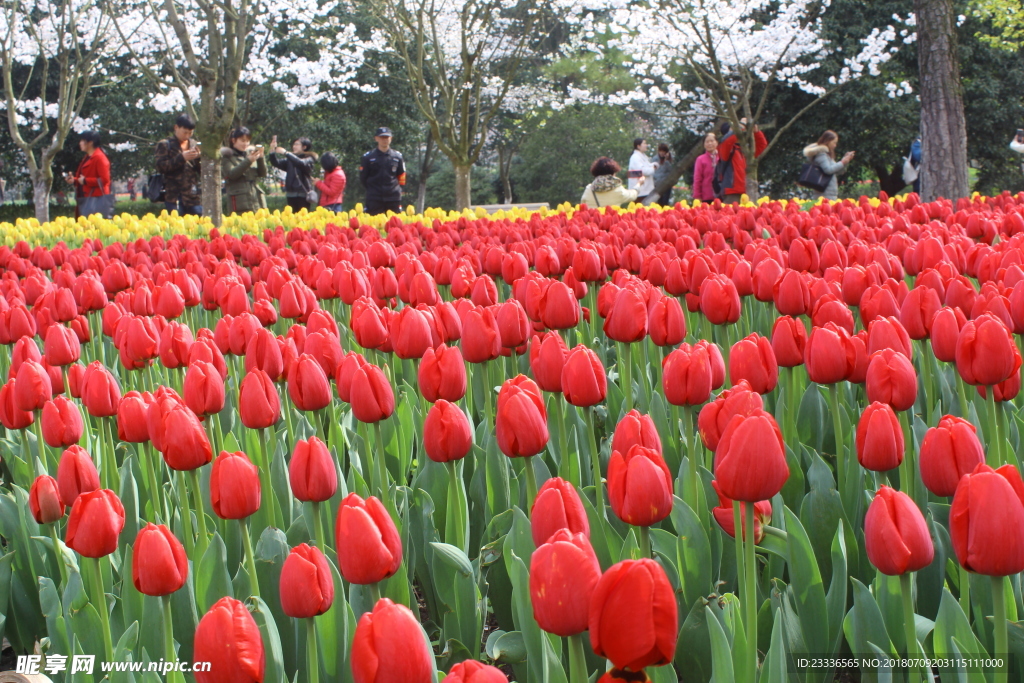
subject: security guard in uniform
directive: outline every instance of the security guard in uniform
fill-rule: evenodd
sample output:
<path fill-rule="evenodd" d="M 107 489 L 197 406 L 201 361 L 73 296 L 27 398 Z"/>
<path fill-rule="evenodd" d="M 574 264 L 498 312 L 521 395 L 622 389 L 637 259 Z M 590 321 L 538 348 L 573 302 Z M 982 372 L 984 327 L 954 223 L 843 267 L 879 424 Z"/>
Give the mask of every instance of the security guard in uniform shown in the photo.
<path fill-rule="evenodd" d="M 406 172 L 402 155 L 397 151 L 390 148 L 392 133 L 386 126 L 376 129 L 375 138 L 378 147 L 363 155 L 360 167 L 360 181 L 366 192 L 365 210 L 367 214 L 376 215 L 391 211 L 397 213 L 401 211 L 402 188 L 406 181 Z"/>

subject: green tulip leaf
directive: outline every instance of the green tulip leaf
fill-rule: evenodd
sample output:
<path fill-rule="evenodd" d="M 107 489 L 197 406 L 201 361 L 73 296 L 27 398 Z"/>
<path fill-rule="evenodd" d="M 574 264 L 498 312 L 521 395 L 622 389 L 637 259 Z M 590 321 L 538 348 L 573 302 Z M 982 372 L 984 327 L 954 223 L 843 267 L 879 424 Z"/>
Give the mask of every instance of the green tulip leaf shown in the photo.
<path fill-rule="evenodd" d="M 221 598 L 227 596 L 234 597 L 231 579 L 226 563 L 226 548 L 219 534 L 215 532 L 206 551 L 203 556 L 196 571 L 196 597 L 200 612 L 204 614 Z"/>
<path fill-rule="evenodd" d="M 92 603 L 87 603 L 82 609 L 72 613 L 71 618 L 72 629 L 76 637 L 81 641 L 83 649 L 87 654 L 95 654 L 100 661 L 106 660 L 103 638 L 103 627 L 98 611 Z"/>
<path fill-rule="evenodd" d="M 70 649 L 65 628 L 66 622 L 63 616 L 63 609 L 54 582 L 47 577 L 41 577 L 39 581 L 40 601 L 43 616 L 46 622 L 47 632 L 50 638 L 51 653 L 61 655 L 70 655 Z"/>
<path fill-rule="evenodd" d="M 680 588 L 682 592 L 684 609 L 689 610 L 702 598 L 712 591 L 712 578 L 711 547 L 706 533 L 696 513 L 684 502 L 679 497 L 675 497 L 671 515 L 672 523 L 678 534 L 675 562 L 679 575 Z"/>
<path fill-rule="evenodd" d="M 706 621 L 710 637 L 712 664 L 712 673 L 714 681 L 740 681 L 734 674 L 733 657 L 732 647 L 718 618 L 711 612 L 710 608 L 706 608 Z"/>
<path fill-rule="evenodd" d="M 473 568 L 468 558 L 463 551 L 456 547 L 445 543 L 433 542 L 428 545 L 435 551 L 435 556 L 444 562 L 445 564 L 459 572 L 464 577 L 469 577 L 473 575 Z"/>
<path fill-rule="evenodd" d="M 889 638 L 881 612 L 873 596 L 868 588 L 855 578 L 851 578 L 854 596 L 854 604 L 844 620 L 844 632 L 852 653 L 857 656 L 870 656 L 874 653 L 871 645 L 881 643 L 886 647 L 889 656 L 896 657 L 897 654 Z M 872 672 L 862 672 L 865 680 L 876 681 L 877 679 Z"/>
<path fill-rule="evenodd" d="M 789 677 L 787 672 L 788 658 L 783 634 L 782 609 L 776 609 L 772 628 L 770 645 L 761 668 L 761 676 L 765 683 L 789 683 Z"/>
<path fill-rule="evenodd" d="M 253 596 L 248 599 L 250 606 L 250 612 L 261 633 L 265 656 L 265 665 L 263 683 L 283 683 L 287 681 L 278 627 L 266 603 L 259 597 Z"/>
<path fill-rule="evenodd" d="M 842 644 L 843 631 L 842 626 L 847 604 L 848 579 L 848 565 L 847 560 L 845 523 L 840 520 L 831 548 L 832 576 L 826 599 L 826 608 L 828 617 L 830 653 L 838 653 Z"/>
<path fill-rule="evenodd" d="M 874 673 L 877 677 L 878 683 L 892 683 L 892 670 L 888 663 L 889 659 L 885 652 L 872 642 L 868 642 L 871 652 L 872 657 L 882 660 L 881 665 Z"/>
<path fill-rule="evenodd" d="M 518 663 L 526 661 L 527 653 L 523 632 L 513 631 L 511 632 L 495 632 L 499 637 L 492 639 L 488 638 L 487 654 L 493 661 L 504 663 Z"/>
<path fill-rule="evenodd" d="M 790 582 L 789 589 L 792 593 L 800 620 L 804 640 L 808 653 L 825 653 L 830 651 L 828 614 L 825 593 L 814 550 L 803 526 L 795 514 L 787 507 L 784 512 L 788 537 Z"/>

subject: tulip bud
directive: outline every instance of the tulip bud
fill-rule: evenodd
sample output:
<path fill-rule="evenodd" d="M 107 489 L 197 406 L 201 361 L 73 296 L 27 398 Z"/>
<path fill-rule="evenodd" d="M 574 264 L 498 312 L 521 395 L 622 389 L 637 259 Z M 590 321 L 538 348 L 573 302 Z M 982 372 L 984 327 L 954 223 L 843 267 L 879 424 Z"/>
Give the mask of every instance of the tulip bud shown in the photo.
<path fill-rule="evenodd" d="M 320 550 L 304 543 L 292 549 L 281 569 L 279 590 L 282 610 L 287 616 L 294 618 L 311 618 L 327 612 L 333 603 L 334 595 L 334 583 L 328 562 Z"/>
<path fill-rule="evenodd" d="M 546 480 L 539 490 L 530 514 L 531 531 L 535 546 L 540 546 L 551 538 L 558 530 L 567 529 L 573 534 L 581 534 L 589 539 L 590 528 L 588 518 L 578 493 L 572 484 L 558 477 Z"/>
<path fill-rule="evenodd" d="M 607 395 L 607 380 L 604 368 L 596 353 L 584 345 L 580 344 L 570 351 L 563 368 L 561 382 L 563 395 L 570 404 L 579 407 L 587 407 L 595 405 L 604 401 Z"/>
<path fill-rule="evenodd" d="M 52 366 L 64 366 L 69 365 L 79 360 L 81 349 L 79 339 L 73 330 L 60 324 L 50 325 L 46 333 L 44 347 L 44 352 L 48 362 Z"/>
<path fill-rule="evenodd" d="M 184 584 L 188 575 L 188 558 L 181 543 L 166 526 L 149 523 L 137 534 L 132 553 L 132 579 L 136 590 L 146 595 L 159 596 L 167 595 L 180 589 Z"/>
<path fill-rule="evenodd" d="M 650 338 L 657 346 L 666 347 L 675 347 L 682 342 L 686 334 L 686 324 L 685 317 L 678 299 L 673 297 L 663 296 L 650 308 L 648 325 Z"/>
<path fill-rule="evenodd" d="M 120 388 L 117 381 L 107 368 L 99 361 L 94 361 L 87 366 L 83 379 L 81 397 L 83 405 L 92 417 L 111 417 L 116 415 L 121 396 Z"/>
<path fill-rule="evenodd" d="M 458 406 L 441 398 L 430 408 L 424 421 L 423 432 L 424 448 L 426 453 L 431 460 L 442 463 L 462 459 L 467 455 L 472 445 L 472 434 L 468 418 Z"/>
<path fill-rule="evenodd" d="M 99 489 L 100 484 L 98 472 L 88 452 L 79 446 L 73 445 L 64 451 L 58 463 L 57 480 L 60 497 L 66 506 L 71 506 L 80 494 Z"/>
<path fill-rule="evenodd" d="M 117 423 L 119 440 L 131 443 L 141 443 L 149 441 L 148 422 L 147 424 L 149 405 L 153 402 L 153 396 L 147 393 L 143 394 L 136 391 L 130 391 L 120 400 L 117 411 Z"/>
<path fill-rule="evenodd" d="M 718 482 L 713 479 L 712 484 L 719 498 L 719 505 L 712 510 L 713 516 L 715 520 L 726 534 L 735 539 L 735 522 L 733 500 L 723 493 Z M 771 520 L 772 514 L 771 501 L 765 500 L 754 503 L 754 536 L 755 544 L 760 542 L 764 535 L 764 526 Z M 746 531 L 746 507 L 748 503 L 740 502 L 741 517 L 741 527 L 745 541 Z"/>
<path fill-rule="evenodd" d="M 625 287 L 617 292 L 603 326 L 603 330 L 608 338 L 618 342 L 629 343 L 639 341 L 646 337 L 648 329 L 648 313 L 646 304 L 641 293 L 629 287 Z"/>
<path fill-rule="evenodd" d="M 385 597 L 375 605 L 372 611 L 365 614 L 358 620 L 351 648 L 350 659 L 354 683 L 432 683 L 436 680 L 434 658 L 421 627 L 410 609 Z"/>
<path fill-rule="evenodd" d="M 241 383 L 238 402 L 238 408 L 241 421 L 244 426 L 251 429 L 261 429 L 269 427 L 277 422 L 281 416 L 280 398 L 272 381 L 267 373 L 261 370 L 254 370 L 247 373 Z"/>
<path fill-rule="evenodd" d="M 334 460 L 324 442 L 314 436 L 305 441 L 301 440 L 297 441 L 289 465 L 289 478 L 293 494 L 300 501 L 324 502 L 330 499 L 336 492 L 338 483 Z"/>
<path fill-rule="evenodd" d="M 34 480 L 29 493 L 29 504 L 31 513 L 37 524 L 46 524 L 56 522 L 64 516 L 65 506 L 60 496 L 57 480 L 44 474 Z"/>
<path fill-rule="evenodd" d="M 367 364 L 356 369 L 352 376 L 350 392 L 350 401 L 352 409 L 352 415 L 358 420 L 365 423 L 375 423 L 388 418 L 392 415 L 395 409 L 395 399 L 392 387 L 382 370 L 374 364 Z"/>
<path fill-rule="evenodd" d="M 634 446 L 624 453 L 615 450 L 608 464 L 608 499 L 616 516 L 624 522 L 638 526 L 651 526 L 666 518 L 672 511 L 672 476 L 659 451 L 641 446 Z"/>
<path fill-rule="evenodd" d="M 23 429 L 33 424 L 35 419 L 33 411 L 20 410 L 15 403 L 15 393 L 16 379 L 11 379 L 0 388 L 0 421 L 6 429 L 15 430 Z"/>
<path fill-rule="evenodd" d="M 589 629 L 592 648 L 595 653 L 610 660 L 616 668 L 638 671 L 647 666 L 665 664 L 673 661 L 678 633 L 678 615 L 675 594 L 662 567 L 655 560 L 646 559 L 621 561 L 607 570 L 598 582 L 591 600 L 589 616 Z M 643 611 L 636 611 L 636 600 L 639 595 L 645 596 Z M 623 628 L 623 624 L 629 624 L 629 628 Z"/>
<path fill-rule="evenodd" d="M 505 381 L 499 393 L 495 418 L 495 435 L 500 450 L 508 457 L 530 457 L 542 451 L 546 446 L 549 438 L 546 410 L 540 390 L 534 382 L 523 375 Z"/>
<path fill-rule="evenodd" d="M 442 344 L 435 348 L 428 348 L 420 362 L 417 375 L 420 392 L 427 401 L 435 402 L 439 399 L 455 402 L 464 397 L 467 387 L 467 376 L 462 354 L 458 346 L 447 346 Z"/>
<path fill-rule="evenodd" d="M 896 411 L 908 410 L 913 407 L 917 394 L 917 378 L 915 369 L 906 356 L 890 349 L 885 349 L 873 353 L 869 361 L 865 381 L 867 401 L 888 403 Z"/>
<path fill-rule="evenodd" d="M 45 403 L 42 412 L 42 420 L 41 425 L 44 442 L 52 448 L 65 448 L 79 442 L 84 430 L 84 424 L 80 411 L 75 403 L 61 395 Z"/>
<path fill-rule="evenodd" d="M 961 566 L 974 573 L 992 576 L 1008 576 L 1024 571 L 1024 539 L 1019 532 L 1024 526 L 1024 484 L 1017 469 L 1012 465 L 1006 465 L 994 470 L 983 462 L 973 472 L 960 478 L 949 513 L 949 532 L 956 556 Z"/>
<path fill-rule="evenodd" d="M 312 355 L 303 353 L 291 367 L 288 374 L 288 392 L 293 403 L 299 410 L 310 411 L 321 410 L 330 404 L 332 391 L 328 380 L 321 366 Z"/>
<path fill-rule="evenodd" d="M 761 410 L 757 410 L 746 416 L 734 416 L 724 431 L 715 454 L 714 473 L 723 493 L 731 499 L 753 503 L 770 499 L 780 491 L 789 477 L 789 469 L 786 461 L 785 446 L 779 427 L 771 415 Z"/>
<path fill-rule="evenodd" d="M 264 680 L 265 660 L 264 647 L 259 628 L 245 605 L 232 597 L 223 597 L 202 618 L 195 630 L 194 647 L 195 662 L 209 662 L 209 671 L 202 667 L 195 668 L 196 683 L 260 683 Z"/>
<path fill-rule="evenodd" d="M 905 447 L 904 438 L 901 426 L 897 417 L 889 405 L 879 402 L 873 402 L 863 412 L 856 428 L 856 448 L 858 460 L 864 468 L 873 471 L 889 471 L 899 466 L 903 462 Z"/>
<path fill-rule="evenodd" d="M 442 683 L 508 683 L 508 679 L 503 672 L 499 669 L 476 660 L 465 660 L 454 665 Z"/>
<path fill-rule="evenodd" d="M 183 397 L 186 405 L 198 416 L 205 416 L 217 414 L 225 407 L 225 386 L 224 381 L 217 369 L 210 363 L 202 361 L 197 361 L 188 367 L 183 384 Z"/>
<path fill-rule="evenodd" d="M 595 588 L 601 576 L 600 565 L 587 537 L 581 533 L 574 534 L 566 529 L 560 529 L 535 550 L 531 558 L 529 584 L 534 617 L 542 630 L 565 637 L 581 633 L 588 628 L 590 603 Z"/>
<path fill-rule="evenodd" d="M 990 314 L 983 314 L 976 319 L 967 322 L 960 331 L 956 347 L 956 360 L 957 370 L 965 382 L 972 385 L 983 385 L 990 386 L 998 384 L 1020 370 L 1022 360 L 1011 334 L 1002 321 Z"/>
<path fill-rule="evenodd" d="M 620 420 L 613 434 L 612 441 L 612 451 L 627 452 L 632 445 L 640 445 L 662 453 L 662 444 L 654 422 L 650 416 L 641 414 L 638 410 L 633 409 Z"/>
<path fill-rule="evenodd" d="M 49 376 L 46 370 L 40 363 L 29 360 L 19 366 L 15 380 L 14 393 L 15 406 L 19 409 L 26 411 L 41 410 L 46 403 L 52 398 L 52 387 Z"/>
<path fill-rule="evenodd" d="M 963 476 L 972 472 L 985 460 L 983 448 L 976 434 L 976 430 L 973 424 L 963 418 L 947 415 L 939 420 L 938 426 L 927 431 L 920 445 L 919 464 L 923 482 L 930 492 L 938 496 L 951 496 L 955 493 L 957 485 Z"/>
<path fill-rule="evenodd" d="M 960 331 L 967 323 L 966 318 L 959 308 L 944 307 L 938 310 L 933 316 L 929 330 L 930 339 L 933 353 L 937 360 L 944 362 L 956 362 L 956 349 Z"/>
<path fill-rule="evenodd" d="M 261 500 L 261 488 L 258 469 L 243 452 L 229 453 L 223 450 L 213 463 L 210 479 L 210 499 L 215 513 L 222 519 L 243 519 L 253 514 L 259 509 Z"/>
<path fill-rule="evenodd" d="M 878 491 L 867 511 L 864 522 L 865 544 L 869 561 L 882 573 L 892 576 L 920 570 L 930 565 L 934 557 L 934 548 L 927 524 L 919 508 L 907 494 L 883 485 Z"/>
<path fill-rule="evenodd" d="M 100 489 L 80 494 L 74 501 L 67 524 L 65 542 L 67 546 L 84 557 L 99 558 L 115 552 L 118 547 L 118 537 L 125 524 L 125 512 L 121 501 L 112 490 Z"/>
<path fill-rule="evenodd" d="M 400 567 L 402 560 L 402 544 L 397 529 L 388 512 L 376 497 L 370 497 L 365 500 L 353 492 L 343 500 L 338 511 L 335 530 L 340 572 L 347 582 L 364 585 L 376 583 L 392 576 Z"/>
<path fill-rule="evenodd" d="M 724 391 L 712 402 L 703 407 L 698 415 L 698 431 L 706 447 L 712 451 L 717 451 L 722 435 L 734 416 L 739 415 L 745 416 L 750 415 L 763 408 L 763 402 L 761 396 L 752 390 L 749 384 L 744 379 L 730 389 Z"/>
<path fill-rule="evenodd" d="M 778 367 L 771 344 L 768 339 L 756 334 L 752 334 L 736 343 L 729 352 L 729 371 L 731 383 L 736 384 L 742 380 L 746 380 L 754 391 L 760 394 L 765 394 L 773 391 L 778 382 Z"/>
<path fill-rule="evenodd" d="M 681 406 L 700 405 L 709 399 L 712 388 L 713 370 L 707 347 L 702 345 L 691 346 L 684 344 L 666 356 L 663 364 L 662 385 L 666 400 L 672 405 Z"/>
<path fill-rule="evenodd" d="M 562 392 L 561 377 L 565 362 L 568 355 L 568 349 L 558 332 L 553 331 L 540 336 L 535 336 L 532 340 L 530 346 L 530 367 L 533 378 L 542 390 L 552 392 Z"/>
<path fill-rule="evenodd" d="M 851 344 L 849 334 L 843 329 L 831 322 L 822 327 L 814 328 L 809 336 L 805 350 L 805 364 L 810 380 L 820 384 L 832 384 L 848 379 L 855 368 L 856 362 L 855 351 Z"/>
<path fill-rule="evenodd" d="M 771 343 L 778 365 L 782 367 L 795 367 L 803 364 L 807 338 L 806 328 L 801 320 L 787 316 L 782 316 L 774 320 Z"/>

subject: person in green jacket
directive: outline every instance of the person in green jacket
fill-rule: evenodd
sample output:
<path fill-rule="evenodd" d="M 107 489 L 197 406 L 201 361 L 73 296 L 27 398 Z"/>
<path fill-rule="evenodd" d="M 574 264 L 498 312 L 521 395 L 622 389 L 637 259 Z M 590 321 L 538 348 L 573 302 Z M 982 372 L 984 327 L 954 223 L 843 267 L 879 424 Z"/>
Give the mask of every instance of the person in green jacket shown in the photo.
<path fill-rule="evenodd" d="M 251 146 L 251 134 L 247 128 L 241 127 L 232 131 L 229 137 L 230 146 L 221 149 L 222 159 L 222 171 L 225 182 L 224 190 L 227 197 L 227 213 L 231 214 L 253 212 L 266 207 L 264 191 L 258 186 L 258 179 L 267 177 L 267 167 L 264 159 L 262 146 Z"/>

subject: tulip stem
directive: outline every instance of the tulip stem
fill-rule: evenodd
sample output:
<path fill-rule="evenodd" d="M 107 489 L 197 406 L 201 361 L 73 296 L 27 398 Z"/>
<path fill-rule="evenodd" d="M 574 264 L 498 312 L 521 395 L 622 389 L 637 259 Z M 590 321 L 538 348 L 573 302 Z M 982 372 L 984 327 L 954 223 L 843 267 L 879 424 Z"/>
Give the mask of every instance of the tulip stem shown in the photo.
<path fill-rule="evenodd" d="M 996 415 L 996 405 L 994 397 L 994 386 L 986 386 L 986 398 L 988 418 L 988 432 L 986 436 L 987 443 L 986 444 L 989 455 L 995 459 L 989 458 L 990 464 L 994 467 L 999 467 L 1005 463 L 999 441 L 997 416 Z"/>
<path fill-rule="evenodd" d="M 1008 670 L 1007 664 L 1009 655 L 1005 595 L 1004 576 L 991 576 L 992 596 L 994 612 L 993 622 L 994 630 L 994 646 L 993 657 L 1002 660 L 1002 665 L 995 670 L 994 683 L 1003 683 L 1007 682 Z"/>
<path fill-rule="evenodd" d="M 113 646 L 110 628 L 109 613 L 103 583 L 101 561 L 105 558 L 89 558 L 91 562 L 92 575 L 91 577 L 94 606 L 99 614 L 106 661 L 113 662 Z"/>
<path fill-rule="evenodd" d="M 527 508 L 531 511 L 537 495 L 538 488 L 537 487 L 536 475 L 533 466 L 533 460 L 531 456 L 524 459 L 524 471 L 526 479 L 527 491 Z"/>
<path fill-rule="evenodd" d="M 462 499 L 460 488 L 461 483 L 457 468 L 457 461 L 448 461 L 444 463 L 449 476 L 447 498 L 445 542 L 458 548 L 468 553 L 468 545 L 463 526 Z"/>
<path fill-rule="evenodd" d="M 39 461 L 51 471 L 57 471 L 54 469 L 50 469 L 50 465 L 47 461 L 48 452 L 43 437 L 41 423 L 42 410 L 36 410 L 33 422 L 35 433 L 37 440 L 37 450 Z M 104 487 L 109 489 L 109 486 Z"/>
<path fill-rule="evenodd" d="M 837 458 L 836 467 L 837 488 L 840 493 L 844 492 L 844 487 L 846 471 L 844 441 L 844 436 L 842 428 L 842 422 L 839 411 L 838 386 L 837 382 L 829 385 L 829 395 L 830 409 L 832 413 Z"/>
<path fill-rule="evenodd" d="M 318 683 L 319 675 L 319 661 L 317 645 L 317 637 L 314 618 L 311 617 L 306 619 L 306 624 L 307 636 L 306 640 L 307 648 L 307 657 L 308 679 L 308 683 Z"/>
<path fill-rule="evenodd" d="M 569 683 L 586 683 L 589 679 L 584 646 L 582 634 L 575 634 L 568 637 L 568 649 L 570 672 Z"/>
<path fill-rule="evenodd" d="M 917 644 L 915 621 L 916 622 L 913 594 L 912 576 L 910 572 L 906 572 L 900 576 L 904 622 L 905 637 L 907 645 L 906 655 L 908 659 L 913 659 L 919 656 Z M 912 681 L 911 667 L 908 667 L 908 676 Z"/>
<path fill-rule="evenodd" d="M 600 453 L 598 449 L 595 433 L 596 425 L 593 405 L 586 408 L 588 425 L 587 423 L 587 428 L 592 464 L 595 493 L 595 498 L 597 511 L 599 518 L 605 518 L 604 495 L 601 471 Z"/>
<path fill-rule="evenodd" d="M 799 440 L 797 433 L 795 417 L 798 409 L 798 390 L 794 376 L 795 372 L 793 367 L 786 367 L 787 383 L 787 398 L 785 407 L 786 437 L 786 443 L 791 445 L 795 450 Z"/>
<path fill-rule="evenodd" d="M 319 550 L 326 555 L 325 539 L 321 514 L 321 502 L 317 501 L 312 501 L 312 508 L 314 520 L 314 531 L 316 544 Z"/>
<path fill-rule="evenodd" d="M 560 475 L 576 487 L 581 487 L 579 467 L 578 452 L 571 459 L 568 450 L 568 445 L 564 414 L 565 404 L 561 401 L 561 396 L 556 394 L 553 404 L 553 411 L 557 423 L 559 443 L 559 454 Z"/>
<path fill-rule="evenodd" d="M 642 559 L 649 559 L 653 557 L 652 547 L 650 535 L 650 528 L 647 526 L 639 526 L 639 548 Z"/>
<path fill-rule="evenodd" d="M 197 515 L 198 527 L 198 535 L 197 554 L 200 559 L 205 552 L 208 544 L 208 540 L 204 506 L 201 487 L 197 468 L 189 471 L 193 490 L 193 497 Z"/>
<path fill-rule="evenodd" d="M 745 565 L 745 585 L 744 596 L 747 607 L 747 649 L 749 656 L 748 666 L 749 670 L 748 681 L 755 681 L 757 677 L 757 620 L 755 539 L 754 512 L 755 508 L 753 503 L 748 502 L 745 506 L 746 533 L 741 528 L 739 533 L 744 539 L 746 555 Z"/>
<path fill-rule="evenodd" d="M 367 587 L 370 593 L 371 597 L 373 603 L 369 611 L 371 611 L 381 599 L 380 582 L 375 582 L 367 585 Z"/>
<path fill-rule="evenodd" d="M 253 551 L 249 531 L 248 518 L 242 518 L 239 522 L 248 573 L 250 574 L 251 590 L 253 596 L 259 597 L 260 595 Z"/>
<path fill-rule="evenodd" d="M 741 502 L 733 500 L 733 508 L 734 534 L 733 532 L 737 575 L 736 584 L 736 592 L 741 593 L 743 585 L 745 585 L 744 574 L 745 567 L 744 560 L 742 533 L 742 517 Z"/>
<path fill-rule="evenodd" d="M 169 662 L 173 662 L 177 661 L 177 655 L 174 646 L 171 595 L 168 594 L 160 597 L 161 610 L 163 621 L 165 656 L 165 661 Z M 167 676 L 167 683 L 184 683 L 184 679 L 183 674 L 179 671 L 170 671 Z"/>
<path fill-rule="evenodd" d="M 258 429 L 257 432 L 261 450 L 262 462 L 259 468 L 261 483 L 261 501 L 266 503 L 265 513 L 268 526 L 280 527 L 284 524 L 278 522 L 276 513 L 275 498 L 272 486 L 271 473 L 271 456 L 267 444 L 267 429 Z"/>
<path fill-rule="evenodd" d="M 959 600 L 960 606 L 967 619 L 970 624 L 971 605 L 970 604 L 970 576 L 968 571 L 963 565 L 958 565 L 959 573 Z"/>
<path fill-rule="evenodd" d="M 161 491 L 157 476 L 157 469 L 159 466 L 160 460 L 156 455 L 151 443 L 147 440 L 143 445 L 143 452 L 146 457 L 147 463 L 147 468 L 150 481 L 150 491 L 151 500 L 150 500 L 157 523 L 159 524 L 164 516 Z"/>
<path fill-rule="evenodd" d="M 485 361 L 482 363 L 483 379 L 482 385 L 484 390 L 485 406 L 484 421 L 491 427 L 491 421 L 495 415 L 493 409 L 493 385 L 491 384 L 490 367 L 490 361 Z"/>
<path fill-rule="evenodd" d="M 696 449 L 697 434 L 693 422 L 693 407 L 687 404 L 684 408 L 687 448 L 688 470 L 687 492 L 686 501 L 698 515 L 702 522 L 706 521 L 706 511 L 699 504 L 699 476 Z"/>
<path fill-rule="evenodd" d="M 923 400 L 924 410 L 923 416 L 925 422 L 930 424 L 929 417 L 931 413 L 931 406 L 929 405 L 936 395 L 933 392 L 933 383 L 932 372 L 928 357 L 930 352 L 926 343 L 923 340 L 918 342 L 919 348 L 919 357 L 921 361 L 921 370 L 924 392 Z"/>
<path fill-rule="evenodd" d="M 375 434 L 377 446 L 377 452 L 375 456 L 380 481 L 381 493 L 381 499 L 385 507 L 394 514 L 391 508 L 390 497 L 390 490 L 386 465 L 386 451 L 379 420 L 374 425 Z"/>
<path fill-rule="evenodd" d="M 958 372 L 953 372 L 956 377 L 956 382 L 961 416 L 964 420 L 969 419 L 969 411 L 966 393 L 965 384 Z"/>
<path fill-rule="evenodd" d="M 623 342 L 618 342 L 618 360 L 620 379 L 620 383 L 625 403 L 625 412 L 627 413 L 633 409 L 633 398 L 631 369 L 631 360 L 629 357 L 629 345 Z"/>
<path fill-rule="evenodd" d="M 57 521 L 50 525 L 51 538 L 53 545 L 54 552 L 61 578 L 61 586 L 66 586 L 68 581 L 66 565 L 63 558 L 63 554 L 60 548 L 60 542 L 57 530 Z"/>
<path fill-rule="evenodd" d="M 184 472 L 178 471 L 177 475 L 179 506 L 182 521 L 184 538 L 186 550 L 188 556 L 194 558 L 194 540 L 192 528 L 191 512 L 188 500 L 187 491 Z"/>

